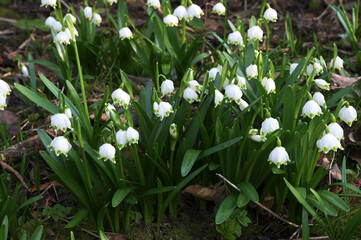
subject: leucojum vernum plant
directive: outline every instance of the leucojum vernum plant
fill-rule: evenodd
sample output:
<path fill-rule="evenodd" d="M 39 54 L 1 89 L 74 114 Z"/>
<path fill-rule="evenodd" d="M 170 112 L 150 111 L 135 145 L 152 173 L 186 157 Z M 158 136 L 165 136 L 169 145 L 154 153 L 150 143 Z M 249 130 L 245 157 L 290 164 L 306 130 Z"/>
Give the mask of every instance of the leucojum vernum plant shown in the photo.
<path fill-rule="evenodd" d="M 213 6 L 212 12 L 224 20 L 224 36 L 213 33 L 221 46 L 201 53 L 205 36 L 194 37 L 186 31 L 187 22 L 203 20 L 204 10 L 190 0 L 184 0 L 173 10 L 170 1 L 147 0 L 149 16 L 145 28 L 137 28 L 129 17 L 126 2 L 121 0 L 98 1 L 91 7 L 86 0 L 79 11 L 72 7 L 63 9 L 60 1 L 41 0 L 41 7 L 48 7 L 54 10 L 45 21 L 53 37 L 53 56 L 57 63 L 33 60 L 34 63 L 49 65 L 65 88 L 60 89 L 39 71 L 38 76 L 49 93 L 57 99 L 56 104 L 40 95 L 33 89 L 15 83 L 16 90 L 50 113 L 50 127 L 54 129 L 56 136 L 52 139 L 42 130 L 37 131 L 47 150 L 39 153 L 56 175 L 56 179 L 73 194 L 79 207 L 77 214 L 66 227 L 73 227 L 86 217 L 93 221 L 102 234 L 106 222 L 112 232 L 130 231 L 132 212 L 140 213 L 146 226 L 156 221 L 159 230 L 162 217 L 166 212 L 173 218 L 179 209 L 180 191 L 192 181 L 205 186 L 218 182 L 217 173 L 227 180 L 227 195 L 219 207 L 215 217 L 218 231 L 231 240 L 241 235 L 241 226 L 246 227 L 250 220 L 246 215 L 248 202 L 259 202 L 269 195 L 275 198 L 273 209 L 278 214 L 287 205 L 289 220 L 302 226 L 302 236 L 307 239 L 311 217 L 333 240 L 338 238 L 351 239 L 354 229 L 352 223 L 348 225 L 350 231 L 341 234 L 334 229 L 331 218 L 350 210 L 347 194 L 352 189 L 358 197 L 360 191 L 344 179 L 333 184 L 343 186 L 343 195 L 328 191 L 330 186 L 319 187 L 320 182 L 330 169 L 315 167 L 320 154 L 335 156 L 336 151 L 342 156 L 344 133 L 341 123 L 350 126 L 358 119 L 356 109 L 343 98 L 349 90 L 330 91 L 332 73 L 343 68 L 343 60 L 338 56 L 336 44 L 328 64 L 322 56 L 317 56 L 314 48 L 308 49 L 305 57 L 291 58 L 279 48 L 271 49 L 269 45 L 274 21 L 278 21 L 277 12 L 264 0 L 259 16 L 233 22 L 227 19 L 227 0 L 222 0 Z M 94 107 L 88 106 L 86 86 L 90 74 L 106 84 L 102 99 Z M 145 75 L 151 78 L 139 91 L 128 78 L 130 73 Z M 12 91 L 8 84 L 0 80 L 0 108 L 6 107 L 6 96 Z M 107 21 L 108 32 L 100 31 L 104 17 Z M 117 16 L 110 14 L 114 9 L 118 3 Z M 97 7 L 105 5 L 106 12 L 102 13 Z M 205 64 L 209 57 L 215 60 L 210 64 Z M 29 76 L 28 70 L 22 69 L 24 75 Z M 108 120 L 101 120 L 104 112 Z"/>

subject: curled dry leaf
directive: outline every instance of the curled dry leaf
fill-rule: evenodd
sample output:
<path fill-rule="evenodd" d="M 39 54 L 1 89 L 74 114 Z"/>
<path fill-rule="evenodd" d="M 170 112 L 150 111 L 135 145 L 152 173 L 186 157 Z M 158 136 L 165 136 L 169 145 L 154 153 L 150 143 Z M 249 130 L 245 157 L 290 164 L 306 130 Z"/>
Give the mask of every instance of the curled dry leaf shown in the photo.
<path fill-rule="evenodd" d="M 206 187 L 196 184 L 198 185 L 191 185 L 186 188 L 185 191 L 198 198 L 209 201 L 214 201 L 219 197 L 223 195 L 225 196 L 226 194 L 226 189 L 225 185 L 211 185 Z"/>
<path fill-rule="evenodd" d="M 332 85 L 331 90 L 335 89 L 339 89 L 347 87 L 355 83 L 361 79 L 361 77 L 355 77 L 357 78 L 351 77 L 346 77 L 333 73 L 332 76 Z"/>

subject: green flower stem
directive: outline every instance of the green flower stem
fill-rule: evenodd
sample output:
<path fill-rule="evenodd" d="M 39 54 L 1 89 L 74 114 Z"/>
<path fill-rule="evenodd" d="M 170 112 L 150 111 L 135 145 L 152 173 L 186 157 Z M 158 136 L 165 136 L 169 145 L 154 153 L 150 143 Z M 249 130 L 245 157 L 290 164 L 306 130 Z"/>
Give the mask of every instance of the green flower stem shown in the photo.
<path fill-rule="evenodd" d="M 269 44 L 271 32 L 271 30 L 267 21 L 263 18 L 264 19 L 264 23 L 266 28 L 266 37 L 267 35 L 266 40 L 266 55 L 268 55 L 269 48 Z"/>
<path fill-rule="evenodd" d="M 126 233 L 130 231 L 130 211 L 131 213 L 130 205 L 125 203 L 124 202 L 123 212 L 122 210 L 123 228 L 124 232 L 126 232 Z"/>
<path fill-rule="evenodd" d="M 145 186 L 145 182 L 144 175 L 142 167 L 139 156 L 136 144 L 132 144 L 130 147 L 131 152 L 135 162 L 137 168 L 139 179 L 141 184 Z"/>
<path fill-rule="evenodd" d="M 225 51 L 225 47 L 227 38 L 227 27 L 228 15 L 228 11 L 227 0 L 224 0 L 223 2 L 226 10 L 225 11 L 224 22 L 224 26 L 223 41 L 223 51 Z"/>
<path fill-rule="evenodd" d="M 86 115 L 89 119 L 89 114 L 87 102 L 85 90 L 83 77 L 82 70 L 81 68 L 79 55 L 77 45 L 75 41 L 74 40 L 73 45 L 75 53 L 76 59 L 79 75 L 81 86 L 84 107 L 86 112 Z"/>
<path fill-rule="evenodd" d="M 185 44 L 186 40 L 186 21 L 183 17 L 182 22 L 182 44 Z"/>
<path fill-rule="evenodd" d="M 107 14 L 108 26 L 109 36 L 111 36 L 111 26 L 110 22 L 111 22 L 109 15 L 110 17 L 109 7 L 107 1 L 105 1 L 105 3 Z M 111 39 L 113 38 L 109 37 L 109 41 L 111 41 Z M 121 28 L 121 27 L 122 26 L 118 27 Z"/>
<path fill-rule="evenodd" d="M 61 1 L 59 0 L 58 1 L 58 5 L 60 18 L 60 22 L 64 21 L 63 20 L 63 17 L 61 5 Z"/>
<path fill-rule="evenodd" d="M 173 139 L 171 141 L 171 147 L 170 160 L 169 164 L 170 164 L 169 170 L 170 168 L 170 175 L 173 176 L 173 170 L 174 160 L 175 146 L 177 141 Z"/>
<path fill-rule="evenodd" d="M 118 205 L 114 210 L 114 218 L 115 232 L 120 232 L 119 216 L 120 210 L 120 206 L 122 205 Z"/>

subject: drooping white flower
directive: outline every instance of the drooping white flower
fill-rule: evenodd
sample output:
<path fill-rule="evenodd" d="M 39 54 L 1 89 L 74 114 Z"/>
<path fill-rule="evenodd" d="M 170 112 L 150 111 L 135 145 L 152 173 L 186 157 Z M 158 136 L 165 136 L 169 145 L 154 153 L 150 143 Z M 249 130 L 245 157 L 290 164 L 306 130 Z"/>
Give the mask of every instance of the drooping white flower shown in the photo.
<path fill-rule="evenodd" d="M 270 117 L 268 117 L 262 122 L 260 132 L 262 137 L 263 136 L 267 136 L 267 134 L 269 134 L 279 129 L 279 123 L 277 119 Z"/>
<path fill-rule="evenodd" d="M 200 85 L 196 80 L 192 80 L 188 82 L 190 88 L 194 90 L 195 92 L 199 93 L 201 91 L 202 87 L 202 85 Z"/>
<path fill-rule="evenodd" d="M 225 89 L 226 87 L 233 83 L 234 79 L 232 81 L 228 81 L 230 80 L 226 77 L 226 78 L 224 82 L 222 87 Z"/>
<path fill-rule="evenodd" d="M 254 78 L 258 76 L 258 70 L 257 65 L 253 64 L 254 65 L 251 65 L 246 68 L 246 72 L 247 76 L 249 79 Z"/>
<path fill-rule="evenodd" d="M 344 139 L 344 131 L 343 129 L 338 123 L 334 122 L 335 123 L 331 123 L 328 125 L 329 131 L 329 133 L 336 137 L 339 140 Z M 324 131 L 323 134 L 324 136 L 326 133 L 326 131 Z"/>
<path fill-rule="evenodd" d="M 129 144 L 138 144 L 139 136 L 139 135 L 138 131 L 131 127 L 130 126 L 127 130 L 127 139 Z"/>
<path fill-rule="evenodd" d="M 250 39 L 256 40 L 263 41 L 263 30 L 258 26 L 254 26 L 247 30 L 248 36 L 248 40 L 252 40 Z"/>
<path fill-rule="evenodd" d="M 59 21 L 55 21 L 55 24 L 54 22 L 52 26 L 53 28 L 56 32 L 61 32 L 62 30 L 62 25 Z"/>
<path fill-rule="evenodd" d="M 72 113 L 69 107 L 65 106 L 64 111 L 64 113 L 69 119 L 73 117 L 72 114 Z"/>
<path fill-rule="evenodd" d="M 329 83 L 322 79 L 316 79 L 314 80 L 316 85 L 320 88 L 324 90 L 330 90 L 330 85 Z"/>
<path fill-rule="evenodd" d="M 292 63 L 290 66 L 289 74 L 292 75 L 292 74 L 297 67 L 298 65 L 298 63 Z"/>
<path fill-rule="evenodd" d="M 314 64 L 309 64 L 307 67 L 307 68 L 306 72 L 308 76 L 310 76 L 313 70 L 314 68 L 315 70 L 315 76 L 316 76 L 322 73 L 323 72 L 323 68 L 322 67 L 319 63 L 315 62 Z"/>
<path fill-rule="evenodd" d="M 7 96 L 5 95 L 10 95 L 11 90 L 12 91 L 9 85 L 4 81 L 0 79 L 0 95 L 4 96 L 5 97 Z"/>
<path fill-rule="evenodd" d="M 325 99 L 322 93 L 318 92 L 315 92 L 312 97 L 312 100 L 316 102 L 317 104 L 326 108 L 327 108 L 326 104 Z"/>
<path fill-rule="evenodd" d="M 320 152 L 323 151 L 326 155 L 330 150 L 337 151 L 337 149 L 341 149 L 342 151 L 343 147 L 341 145 L 340 141 L 333 135 L 329 133 L 324 135 L 323 136 L 323 137 L 316 142 L 316 146 L 318 147 L 318 151 Z"/>
<path fill-rule="evenodd" d="M 57 42 L 61 43 L 62 44 L 70 44 L 70 38 L 69 34 L 68 34 L 65 32 L 62 31 L 60 32 L 55 36 L 54 43 Z"/>
<path fill-rule="evenodd" d="M 334 64 L 334 68 L 340 70 L 341 70 L 342 67 L 343 69 L 343 60 L 339 57 L 337 56 L 335 60 L 335 64 L 334 62 L 334 58 L 333 60 L 332 58 L 329 64 L 329 66 L 331 69 L 333 64 Z"/>
<path fill-rule="evenodd" d="M 111 96 L 114 102 L 114 106 L 115 105 L 121 106 L 127 109 L 130 103 L 130 95 L 121 89 L 119 88 L 114 91 L 113 92 Z"/>
<path fill-rule="evenodd" d="M 29 73 L 27 67 L 24 65 L 22 65 L 21 68 L 22 74 L 23 72 L 24 77 L 28 77 L 29 75 Z"/>
<path fill-rule="evenodd" d="M 128 27 L 123 27 L 123 28 L 119 30 L 119 35 L 121 39 L 121 40 L 128 39 L 132 39 L 133 37 L 133 35 L 131 31 Z"/>
<path fill-rule="evenodd" d="M 106 143 L 101 146 L 100 146 L 98 155 L 98 159 L 103 159 L 105 161 L 109 160 L 113 162 L 114 163 L 116 163 L 115 159 L 115 155 L 116 149 L 110 144 Z"/>
<path fill-rule="evenodd" d="M 88 6 L 84 8 L 84 15 L 86 19 L 90 20 L 92 17 L 92 8 Z"/>
<path fill-rule="evenodd" d="M 56 130 L 54 131 L 61 130 L 64 132 L 68 129 L 72 129 L 70 120 L 69 119 L 64 113 L 58 113 L 56 114 L 51 116 L 50 118 L 51 122 L 50 127 L 52 127 Z"/>
<path fill-rule="evenodd" d="M 268 139 L 264 136 L 262 136 L 258 134 L 259 130 L 257 129 L 250 129 L 248 135 L 249 133 L 249 136 L 253 141 L 258 142 L 264 142 Z"/>
<path fill-rule="evenodd" d="M 153 107 L 154 112 L 156 116 L 158 116 L 162 121 L 164 118 L 165 117 L 169 117 L 167 116 L 171 115 L 169 114 L 174 112 L 172 106 L 167 102 L 160 102 L 159 104 L 156 102 L 154 102 Z"/>
<path fill-rule="evenodd" d="M 100 26 L 100 24 L 102 20 L 101 16 L 97 13 L 94 13 L 93 18 L 91 21 L 92 23 L 98 26 Z"/>
<path fill-rule="evenodd" d="M 46 25 L 50 27 L 54 27 L 53 26 L 56 21 L 56 19 L 54 17 L 50 16 L 46 19 L 45 24 Z"/>
<path fill-rule="evenodd" d="M 246 102 L 246 101 L 241 98 L 239 104 L 238 104 L 240 108 L 241 112 L 242 111 L 250 105 Z"/>
<path fill-rule="evenodd" d="M 166 18 L 165 16 L 163 20 L 165 25 L 170 27 L 177 26 L 178 26 L 178 18 L 174 15 L 170 14 L 166 16 Z"/>
<path fill-rule="evenodd" d="M 237 45 L 244 46 L 244 42 L 241 34 L 239 31 L 235 31 L 233 32 L 228 35 L 228 39 L 227 42 L 228 44 L 232 44 Z"/>
<path fill-rule="evenodd" d="M 6 101 L 6 96 L 4 95 L 0 95 L 0 110 L 5 110 L 3 109 L 7 106 Z"/>
<path fill-rule="evenodd" d="M 158 0 L 147 0 L 147 4 L 149 7 L 153 7 L 155 9 L 160 8 L 160 1 Z"/>
<path fill-rule="evenodd" d="M 161 86 L 161 90 L 162 96 L 163 98 L 165 95 L 169 95 L 168 96 L 172 94 L 173 92 L 174 94 L 174 85 L 173 81 L 172 81 L 168 79 L 166 79 L 166 80 L 162 82 Z"/>
<path fill-rule="evenodd" d="M 125 147 L 128 142 L 127 135 L 127 131 L 123 130 L 119 130 L 116 134 L 116 138 L 117 144 L 118 149 L 121 150 Z"/>
<path fill-rule="evenodd" d="M 230 101 L 234 101 L 238 104 L 240 104 L 240 101 L 243 94 L 239 86 L 238 86 L 234 84 L 229 84 L 225 89 L 225 97 L 227 97 Z"/>
<path fill-rule="evenodd" d="M 212 9 L 212 13 L 217 13 L 219 15 L 225 15 L 226 8 L 225 7 L 223 4 L 224 3 L 218 2 L 220 3 L 215 4 Z"/>
<path fill-rule="evenodd" d="M 170 124 L 169 133 L 172 138 L 172 139 L 176 140 L 178 137 L 178 129 L 177 124 L 173 123 L 171 125 Z"/>
<path fill-rule="evenodd" d="M 276 92 L 276 88 L 274 80 L 270 78 L 264 77 L 262 80 L 262 86 L 266 89 L 267 93 L 267 94 L 274 93 Z"/>
<path fill-rule="evenodd" d="M 271 152 L 269 156 L 268 160 L 270 163 L 274 163 L 279 169 L 281 165 L 288 165 L 286 164 L 290 161 L 289 156 L 285 148 L 281 146 L 276 146 Z"/>
<path fill-rule="evenodd" d="M 105 106 L 105 112 L 108 117 L 110 117 L 110 112 L 114 110 L 115 112 L 116 110 L 116 109 L 112 104 L 106 103 Z"/>
<path fill-rule="evenodd" d="M 276 10 L 275 10 L 272 8 L 268 8 L 264 13 L 263 17 L 267 20 L 269 21 L 276 22 L 277 18 L 277 14 Z"/>
<path fill-rule="evenodd" d="M 107 0 L 110 5 L 111 7 L 113 3 L 117 3 L 117 0 Z"/>
<path fill-rule="evenodd" d="M 313 100 L 308 100 L 304 106 L 303 105 L 302 112 L 302 116 L 306 117 L 307 116 L 312 119 L 317 115 L 318 116 L 320 116 L 322 113 L 322 111 L 319 104 L 318 104 Z"/>
<path fill-rule="evenodd" d="M 72 146 L 66 138 L 62 136 L 57 136 L 59 137 L 55 137 L 48 146 L 49 147 L 50 147 L 52 151 L 55 151 L 55 153 L 58 157 L 60 154 L 64 154 L 66 156 L 68 156 L 68 152 L 71 150 Z"/>
<path fill-rule="evenodd" d="M 71 19 L 74 24 L 76 23 L 76 17 L 71 14 L 72 13 L 68 13 L 64 16 L 63 20 L 64 24 L 66 21 L 66 17 L 69 16 L 70 16 Z"/>
<path fill-rule="evenodd" d="M 179 20 L 186 19 L 187 19 L 187 11 L 185 7 L 183 6 L 179 6 L 175 9 L 173 14 L 177 17 L 178 17 Z"/>
<path fill-rule="evenodd" d="M 216 78 L 218 72 L 219 73 L 220 73 L 218 69 L 219 68 L 213 68 L 209 70 L 209 80 L 212 81 Z"/>
<path fill-rule="evenodd" d="M 216 107 L 223 101 L 224 97 L 222 93 L 217 89 L 215 89 L 215 94 L 214 99 L 215 107 Z"/>
<path fill-rule="evenodd" d="M 204 13 L 200 7 L 196 4 L 191 4 L 193 5 L 190 5 L 187 11 L 187 16 L 186 20 L 189 21 L 193 19 L 194 17 L 198 18 L 202 17 L 200 16 L 205 14 Z"/>
<path fill-rule="evenodd" d="M 339 118 L 350 126 L 352 125 L 352 122 L 357 120 L 357 113 L 354 107 L 352 106 L 346 107 L 348 106 L 343 106 L 339 112 Z"/>
<path fill-rule="evenodd" d="M 247 90 L 246 84 L 246 80 L 245 78 L 241 76 L 237 76 L 237 80 L 238 82 L 237 84 L 240 88 L 245 90 L 246 88 Z"/>
<path fill-rule="evenodd" d="M 187 88 L 183 91 L 183 97 L 187 102 L 191 104 L 195 101 L 200 101 L 199 97 L 195 91 L 189 87 Z"/>
<path fill-rule="evenodd" d="M 44 7 L 50 6 L 54 8 L 56 8 L 57 2 L 57 0 L 41 0 L 41 4 L 40 7 L 46 6 Z"/>

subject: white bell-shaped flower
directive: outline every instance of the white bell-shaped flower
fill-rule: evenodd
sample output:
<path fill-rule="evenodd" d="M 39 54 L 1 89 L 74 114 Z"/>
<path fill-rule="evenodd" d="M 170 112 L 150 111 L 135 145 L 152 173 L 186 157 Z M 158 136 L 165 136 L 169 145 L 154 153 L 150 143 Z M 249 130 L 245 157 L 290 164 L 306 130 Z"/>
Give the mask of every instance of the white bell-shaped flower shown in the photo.
<path fill-rule="evenodd" d="M 54 17 L 50 16 L 46 19 L 45 24 L 46 26 L 53 27 L 53 26 L 56 21 L 56 19 Z"/>
<path fill-rule="evenodd" d="M 178 17 L 179 20 L 186 19 L 187 19 L 187 11 L 185 7 L 183 6 L 179 6 L 175 9 L 173 14 L 177 17 Z"/>
<path fill-rule="evenodd" d="M 9 85 L 4 81 L 0 79 L 0 95 L 3 95 L 5 98 L 8 94 L 9 96 L 11 91 L 12 91 Z"/>
<path fill-rule="evenodd" d="M 119 130 L 116 134 L 116 138 L 117 144 L 118 149 L 121 150 L 127 145 L 128 141 L 127 135 L 127 131 L 123 130 Z"/>
<path fill-rule="evenodd" d="M 76 23 L 76 17 L 71 14 L 72 13 L 68 13 L 64 16 L 63 20 L 64 24 L 66 21 L 66 17 L 69 16 L 70 16 L 71 19 L 74 24 Z"/>
<path fill-rule="evenodd" d="M 174 15 L 171 14 L 167 15 L 167 16 L 163 18 L 164 24 L 169 27 L 178 26 L 178 18 Z"/>
<path fill-rule="evenodd" d="M 329 64 L 329 66 L 331 69 L 333 64 L 334 64 L 334 68 L 340 70 L 341 70 L 342 67 L 343 69 L 343 60 L 339 57 L 337 56 L 335 60 L 335 64 L 334 62 L 334 58 L 333 60 L 332 58 Z"/>
<path fill-rule="evenodd" d="M 312 101 L 313 100 L 319 105 L 323 107 L 327 108 L 326 104 L 325 99 L 322 93 L 318 92 L 315 92 L 312 97 Z"/>
<path fill-rule="evenodd" d="M 223 4 L 224 3 L 218 2 L 220 3 L 215 4 L 212 9 L 212 13 L 217 13 L 219 15 L 225 15 L 226 8 L 225 7 Z"/>
<path fill-rule="evenodd" d="M 342 139 L 344 139 L 344 131 L 343 129 L 338 123 L 334 122 L 335 123 L 331 123 L 328 125 L 329 131 L 329 133 L 336 137 L 339 141 Z M 326 133 L 326 131 L 324 131 L 323 134 L 324 136 Z"/>
<path fill-rule="evenodd" d="M 190 5 L 187 11 L 187 16 L 186 20 L 189 21 L 193 19 L 194 17 L 198 18 L 202 17 L 200 16 L 205 14 L 204 13 L 200 7 L 196 4 L 191 4 L 193 5 Z"/>
<path fill-rule="evenodd" d="M 103 159 L 105 161 L 109 160 L 113 162 L 114 163 L 116 163 L 115 159 L 115 155 L 116 149 L 110 144 L 106 143 L 101 146 L 100 146 L 98 155 L 98 159 Z"/>
<path fill-rule="evenodd" d="M 268 160 L 270 163 L 274 163 L 279 169 L 281 165 L 287 165 L 288 162 L 290 162 L 290 159 L 288 154 L 285 148 L 281 146 L 276 146 L 271 152 L 269 156 Z"/>
<path fill-rule="evenodd" d="M 127 130 L 127 139 L 129 144 L 138 144 L 139 136 L 139 135 L 138 131 L 131 127 L 130 126 Z"/>
<path fill-rule="evenodd" d="M 217 75 L 217 73 L 220 73 L 218 69 L 219 68 L 213 68 L 209 70 L 209 80 L 211 81 L 215 80 L 215 79 Z"/>
<path fill-rule="evenodd" d="M 105 106 L 105 112 L 108 117 L 110 117 L 111 110 L 112 112 L 113 110 L 116 111 L 116 109 L 112 104 L 106 103 Z"/>
<path fill-rule="evenodd" d="M 58 113 L 56 114 L 51 116 L 50 118 L 51 122 L 50 127 L 52 127 L 56 130 L 54 131 L 61 130 L 64 132 L 68 129 L 72 129 L 70 120 L 69 119 L 64 113 Z"/>
<path fill-rule="evenodd" d="M 6 95 L 0 95 L 0 110 L 4 110 L 7 105 L 6 102 Z"/>
<path fill-rule="evenodd" d="M 214 99 L 215 107 L 216 107 L 223 101 L 224 97 L 222 93 L 217 89 L 215 89 L 215 95 Z"/>
<path fill-rule="evenodd" d="M 323 72 L 323 68 L 322 67 L 319 63 L 315 62 L 314 64 L 309 64 L 307 67 L 307 68 L 306 72 L 308 76 L 310 76 L 313 70 L 314 68 L 315 70 L 315 76 L 316 76 L 322 73 Z"/>
<path fill-rule="evenodd" d="M 155 115 L 161 119 L 162 121 L 164 118 L 165 117 L 169 117 L 167 116 L 171 115 L 169 114 L 174 112 L 172 106 L 167 102 L 160 102 L 159 104 L 156 102 L 153 103 L 153 108 Z"/>
<path fill-rule="evenodd" d="M 200 85 L 196 80 L 192 80 L 188 82 L 190 88 L 196 92 L 199 93 L 201 91 L 202 87 L 202 85 Z"/>
<path fill-rule="evenodd" d="M 102 20 L 101 16 L 97 13 L 94 13 L 93 17 L 91 21 L 92 23 L 98 26 L 100 26 L 100 24 Z"/>
<path fill-rule="evenodd" d="M 258 70 L 257 65 L 253 64 L 254 65 L 251 65 L 246 68 L 246 72 L 247 76 L 249 79 L 254 78 L 258 76 Z"/>
<path fill-rule="evenodd" d="M 68 152 L 71 150 L 72 146 L 66 138 L 62 136 L 58 136 L 60 137 L 55 137 L 51 142 L 48 147 L 50 147 L 52 151 L 55 151 L 55 153 L 58 157 L 60 154 L 64 154 L 66 156 L 68 156 Z"/>
<path fill-rule="evenodd" d="M 57 42 L 59 42 L 61 44 L 70 44 L 70 38 L 69 34 L 66 34 L 68 33 L 61 31 L 63 32 L 60 32 L 55 36 L 54 43 Z"/>
<path fill-rule="evenodd" d="M 187 88 L 183 91 L 183 97 L 187 102 L 191 104 L 195 101 L 200 101 L 199 96 L 197 94 L 192 88 L 189 87 Z"/>
<path fill-rule="evenodd" d="M 249 136 L 253 141 L 258 142 L 264 142 L 268 139 L 264 136 L 262 136 L 258 134 L 259 130 L 257 129 L 250 129 L 248 135 L 249 133 Z"/>
<path fill-rule="evenodd" d="M 92 8 L 88 6 L 84 8 L 84 15 L 86 19 L 90 20 L 91 19 L 93 14 L 92 13 Z"/>
<path fill-rule="evenodd" d="M 318 147 L 318 151 L 321 152 L 323 151 L 326 155 L 330 150 L 337 151 L 338 148 L 339 149 L 343 150 L 343 148 L 341 145 L 340 140 L 339 140 L 333 135 L 329 133 L 325 134 L 324 136 L 316 142 L 316 146 Z"/>
<path fill-rule="evenodd" d="M 324 90 L 330 90 L 330 85 L 329 83 L 322 79 L 316 79 L 314 80 L 316 85 L 320 88 Z"/>
<path fill-rule="evenodd" d="M 237 85 L 242 89 L 244 90 L 247 89 L 246 83 L 246 79 L 245 78 L 241 76 L 237 76 L 237 81 L 238 81 Z"/>
<path fill-rule="evenodd" d="M 252 40 L 250 39 L 256 40 L 263 41 L 263 30 L 258 26 L 254 26 L 247 30 L 248 36 L 248 40 Z"/>
<path fill-rule="evenodd" d="M 68 35 L 69 39 L 69 40 L 76 41 L 75 36 L 78 36 L 78 33 L 76 29 L 74 28 L 73 27 L 74 31 L 74 39 L 73 39 L 70 31 L 69 28 L 66 28 L 64 32 Z"/>
<path fill-rule="evenodd" d="M 132 39 L 133 37 L 133 35 L 131 31 L 128 27 L 123 27 L 123 28 L 119 30 L 119 35 L 121 39 L 121 40 L 128 39 Z"/>
<path fill-rule="evenodd" d="M 242 111 L 250 105 L 246 102 L 246 101 L 241 98 L 238 105 L 239 105 L 241 111 Z"/>
<path fill-rule="evenodd" d="M 130 95 L 121 89 L 119 88 L 114 91 L 113 92 L 111 96 L 114 102 L 114 105 L 121 106 L 127 109 L 130 103 Z"/>
<path fill-rule="evenodd" d="M 163 97 L 166 95 L 170 96 L 173 92 L 174 94 L 174 85 L 173 81 L 172 81 L 168 79 L 166 79 L 166 80 L 162 82 L 161 86 L 161 90 L 162 96 Z"/>
<path fill-rule="evenodd" d="M 230 101 L 234 101 L 238 104 L 240 104 L 240 101 L 243 94 L 239 86 L 234 84 L 229 84 L 225 89 L 225 97 L 227 97 Z"/>
<path fill-rule="evenodd" d="M 55 31 L 57 32 L 61 32 L 62 30 L 62 25 L 59 21 L 55 21 L 55 22 L 52 26 Z"/>
<path fill-rule="evenodd" d="M 21 67 L 22 75 L 23 73 L 24 77 L 28 77 L 29 75 L 29 73 L 27 67 L 24 65 L 22 65 Z"/>
<path fill-rule="evenodd" d="M 41 0 L 41 4 L 40 7 L 46 6 L 44 7 L 50 6 L 54 8 L 56 8 L 57 2 L 57 0 Z"/>
<path fill-rule="evenodd" d="M 111 7 L 113 3 L 117 3 L 117 0 L 107 0 L 110 5 Z"/>
<path fill-rule="evenodd" d="M 267 20 L 269 21 L 276 22 L 277 18 L 277 14 L 276 10 L 275 10 L 272 8 L 268 8 L 264 13 L 263 17 Z"/>
<path fill-rule="evenodd" d="M 149 7 L 153 7 L 155 9 L 160 8 L 160 1 L 158 0 L 147 0 L 147 4 Z"/>
<path fill-rule="evenodd" d="M 65 106 L 64 110 L 64 114 L 70 119 L 73 118 L 72 113 L 69 107 Z"/>
<path fill-rule="evenodd" d="M 357 120 L 357 113 L 354 107 L 352 106 L 343 106 L 339 112 L 339 118 L 350 126 L 352 125 L 352 122 Z"/>
<path fill-rule="evenodd" d="M 266 89 L 267 93 L 267 94 L 274 93 L 276 92 L 276 88 L 274 80 L 271 78 L 264 77 L 262 80 L 262 86 Z"/>
<path fill-rule="evenodd" d="M 298 63 L 292 63 L 290 66 L 289 74 L 292 75 L 292 74 L 297 67 L 298 65 Z"/>
<path fill-rule="evenodd" d="M 321 111 L 320 105 L 313 100 L 308 100 L 304 106 L 303 105 L 302 112 L 302 116 L 306 117 L 307 116 L 312 119 L 317 115 L 318 116 L 320 116 L 322 113 L 322 109 Z"/>
<path fill-rule="evenodd" d="M 172 139 L 176 140 L 178 137 L 178 129 L 177 124 L 173 123 L 171 125 L 170 124 L 169 133 L 172 138 Z"/>
<path fill-rule="evenodd" d="M 241 34 L 239 31 L 235 31 L 233 32 L 228 35 L 228 39 L 227 42 L 228 44 L 232 44 L 237 45 L 244 46 L 244 42 Z"/>
<path fill-rule="evenodd" d="M 262 122 L 260 132 L 262 137 L 263 136 L 267 136 L 267 134 L 269 134 L 279 129 L 279 123 L 277 119 L 270 117 L 268 117 Z"/>

